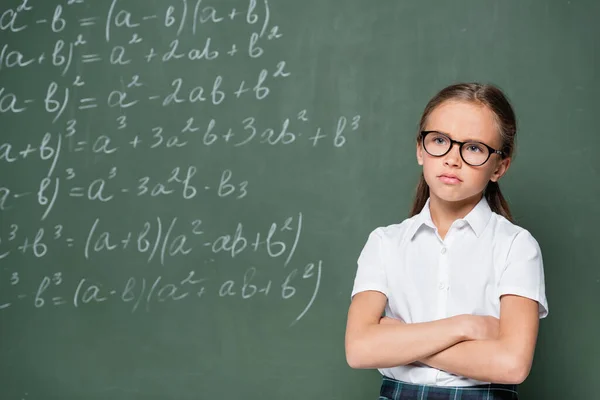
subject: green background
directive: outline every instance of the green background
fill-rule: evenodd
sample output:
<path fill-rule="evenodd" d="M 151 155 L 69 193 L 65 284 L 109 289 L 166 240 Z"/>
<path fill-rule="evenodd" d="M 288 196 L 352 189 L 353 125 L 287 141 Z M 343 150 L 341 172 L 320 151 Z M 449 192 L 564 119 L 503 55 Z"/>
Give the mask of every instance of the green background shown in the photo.
<path fill-rule="evenodd" d="M 249 1 L 202 1 L 201 8 L 213 6 L 223 21 L 198 25 L 194 35 L 190 20 L 196 1 L 149 2 L 114 1 L 110 41 L 105 40 L 110 2 L 31 2 L 32 10 L 22 10 L 12 28 L 27 24 L 27 29 L 13 33 L 5 18 L 0 43 L 37 61 L 22 67 L 10 67 L 6 58 L 0 70 L 0 87 L 22 100 L 34 99 L 23 113 L 0 112 L 4 156 L 0 161 L 0 186 L 11 189 L 1 212 L 0 251 L 10 253 L 0 260 L 0 302 L 12 303 L 0 312 L 0 396 L 4 399 L 206 399 L 215 398 L 358 399 L 377 398 L 380 377 L 377 371 L 350 370 L 344 359 L 344 328 L 358 255 L 371 229 L 406 219 L 419 172 L 414 153 L 414 139 L 420 114 L 429 98 L 445 85 L 460 81 L 493 82 L 506 91 L 518 115 L 517 155 L 501 185 L 518 224 L 533 232 L 543 251 L 550 316 L 542 321 L 532 373 L 520 389 L 522 399 L 589 399 L 599 394 L 600 356 L 600 256 L 596 230 L 600 223 L 596 205 L 600 195 L 597 122 L 598 100 L 598 2 L 589 1 L 271 1 L 269 27 L 258 43 L 265 53 L 256 59 L 247 55 L 251 33 L 260 32 L 265 16 L 265 2 L 256 3 L 257 24 L 246 22 Z M 167 96 L 181 77 L 181 99 L 196 85 L 204 85 L 208 99 L 216 76 L 222 76 L 226 99 L 220 104 L 184 102 L 163 107 L 147 95 Z M 60 133 L 63 143 L 45 195 L 51 197 L 58 179 L 58 194 L 47 216 L 37 192 L 52 163 L 34 152 L 25 159 L 16 154 L 30 144 L 38 149 L 46 132 L 55 148 Z M 164 183 L 179 166 L 178 180 L 193 166 L 196 197 L 183 199 L 182 185 L 171 180 L 172 195 L 135 195 L 145 175 L 150 189 Z M 204 46 L 207 37 L 221 54 L 213 60 L 159 60 L 176 38 L 182 53 Z M 144 240 L 154 246 L 159 221 L 164 232 L 173 223 L 172 239 L 185 234 L 190 253 L 169 255 L 170 242 L 151 257 Z M 249 243 L 242 252 L 211 251 L 202 240 L 234 235 L 239 223 Z M 69 195 L 72 186 L 88 187 L 95 179 L 106 179 L 105 193 L 116 196 L 107 203 Z M 296 136 L 293 143 L 262 144 L 259 135 L 270 127 L 278 134 L 286 118 Z M 251 89 L 237 98 L 233 94 L 242 80 L 252 89 L 263 68 L 268 70 L 269 95 L 259 100 Z M 189 143 L 181 148 L 148 148 L 159 125 L 166 141 L 174 135 Z M 75 46 L 69 66 L 51 55 L 58 40 L 64 40 L 63 56 L 80 33 L 87 43 Z M 58 84 L 55 99 L 66 105 L 60 115 L 44 110 L 44 100 L 51 82 Z M 236 143 L 249 136 L 248 118 L 254 118 L 259 134 L 245 146 L 235 146 L 221 138 L 231 126 Z M 284 241 L 287 252 L 277 257 L 268 256 L 264 240 L 275 223 L 274 241 Z M 140 103 L 127 108 L 109 107 L 106 98 L 117 89 Z M 231 170 L 235 193 L 219 198 L 216 188 L 224 171 Z M 102 249 L 101 232 L 108 232 L 114 245 L 133 233 L 127 248 Z M 122 66 L 109 64 L 114 46 L 123 46 L 130 63 Z M 109 136 L 113 154 L 93 153 L 92 142 Z M 31 243 L 42 227 L 47 253 L 37 258 Z M 140 27 L 117 26 L 114 17 L 124 9 Z M 59 4 L 66 26 L 54 33 L 50 22 Z M 219 138 L 210 145 L 201 142 L 211 118 Z M 97 108 L 80 110 L 77 98 L 96 97 Z M 95 220 L 99 221 L 87 259 L 83 248 Z M 235 295 L 219 296 L 218 289 L 231 279 Z M 190 117 L 200 129 L 194 134 L 180 132 Z M 334 140 L 339 118 L 347 120 L 342 139 Z M 104 301 L 90 300 L 92 284 L 108 298 Z M 319 129 L 328 136 L 315 145 L 307 139 Z M 290 263 L 284 265 L 301 222 L 301 231 Z M 168 6 L 173 6 L 176 25 L 165 27 Z M 163 296 L 145 297 L 157 279 Z M 245 289 L 252 297 L 243 299 L 243 276 L 255 270 Z M 100 62 L 82 63 L 82 54 L 99 54 Z M 160 54 L 148 63 L 144 58 L 151 46 Z M 96 17 L 96 25 L 80 26 L 80 18 Z M 283 60 L 287 77 L 272 77 Z M 128 144 L 138 133 L 144 141 L 137 149 Z M 250 245 L 258 232 L 263 242 L 255 252 Z M 76 120 L 76 134 L 68 138 L 68 121 Z M 188 20 L 177 34 L 184 3 Z M 127 88 L 134 74 L 145 86 Z M 8 1 L 0 11 L 14 10 L 20 2 Z M 198 284 L 181 283 L 193 271 Z M 243 12 L 230 21 L 226 15 L 234 8 Z M 238 54 L 226 55 L 232 43 L 238 43 Z M 133 31 L 143 42 L 129 45 Z M 7 162 L 7 142 L 16 161 Z M 276 25 L 280 38 L 267 39 Z M 53 305 L 53 297 L 65 298 L 65 304 Z M 118 129 L 119 118 L 127 122 L 126 129 Z M 78 75 L 86 85 L 72 85 Z M 305 109 L 308 122 L 297 117 Z M 45 276 L 48 287 L 39 293 Z M 207 292 L 196 295 L 203 283 Z M 146 223 L 148 236 L 140 237 Z M 79 140 L 88 144 L 78 151 Z"/>

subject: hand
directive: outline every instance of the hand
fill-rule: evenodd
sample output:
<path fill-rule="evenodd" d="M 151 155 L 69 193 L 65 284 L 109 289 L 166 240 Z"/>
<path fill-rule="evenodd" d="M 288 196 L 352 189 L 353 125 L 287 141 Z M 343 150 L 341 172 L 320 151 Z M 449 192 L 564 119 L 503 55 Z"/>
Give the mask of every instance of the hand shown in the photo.
<path fill-rule="evenodd" d="M 402 324 L 406 323 L 404 321 L 400 319 L 396 319 L 385 316 L 380 318 L 379 324 L 384 325 L 395 325 Z"/>
<path fill-rule="evenodd" d="M 466 340 L 493 340 L 498 338 L 500 327 L 500 320 L 492 316 L 470 315 L 461 315 L 465 328 Z"/>

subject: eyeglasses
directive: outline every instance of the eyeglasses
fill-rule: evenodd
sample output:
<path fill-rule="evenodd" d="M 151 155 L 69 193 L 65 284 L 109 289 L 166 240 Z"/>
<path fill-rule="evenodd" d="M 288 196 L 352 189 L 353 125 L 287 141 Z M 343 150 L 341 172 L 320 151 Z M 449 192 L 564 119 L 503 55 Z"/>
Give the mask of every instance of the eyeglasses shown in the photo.
<path fill-rule="evenodd" d="M 459 152 L 462 159 L 466 164 L 473 166 L 480 166 L 487 162 L 492 154 L 497 154 L 504 158 L 504 153 L 480 142 L 462 142 L 451 139 L 448 135 L 437 131 L 421 131 L 421 138 L 423 147 L 427 153 L 435 157 L 441 157 L 448 153 L 451 149 L 454 143 L 459 144 Z"/>

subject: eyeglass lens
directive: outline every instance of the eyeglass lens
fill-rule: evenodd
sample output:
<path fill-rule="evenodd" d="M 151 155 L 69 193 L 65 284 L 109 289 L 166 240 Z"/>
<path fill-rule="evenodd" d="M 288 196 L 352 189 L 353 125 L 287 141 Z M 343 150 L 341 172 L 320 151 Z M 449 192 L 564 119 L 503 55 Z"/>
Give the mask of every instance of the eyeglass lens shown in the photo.
<path fill-rule="evenodd" d="M 489 151 L 487 147 L 480 143 L 474 142 L 467 142 L 461 146 L 460 151 L 463 159 L 466 163 L 477 166 L 485 163 L 489 156 Z M 448 136 L 440 133 L 432 132 L 425 136 L 424 143 L 425 150 L 430 154 L 434 156 L 442 156 L 448 152 L 452 144 Z"/>

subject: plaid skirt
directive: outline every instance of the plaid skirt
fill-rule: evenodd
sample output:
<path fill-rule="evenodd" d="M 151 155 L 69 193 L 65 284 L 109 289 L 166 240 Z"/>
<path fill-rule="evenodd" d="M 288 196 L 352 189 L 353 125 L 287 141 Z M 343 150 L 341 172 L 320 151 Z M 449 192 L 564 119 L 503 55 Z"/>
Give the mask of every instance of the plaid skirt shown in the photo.
<path fill-rule="evenodd" d="M 473 386 L 458 387 L 454 386 L 450 387 L 412 384 L 403 382 L 384 376 L 381 387 L 379 400 L 518 400 L 517 385 L 497 384 L 485 384 Z"/>

